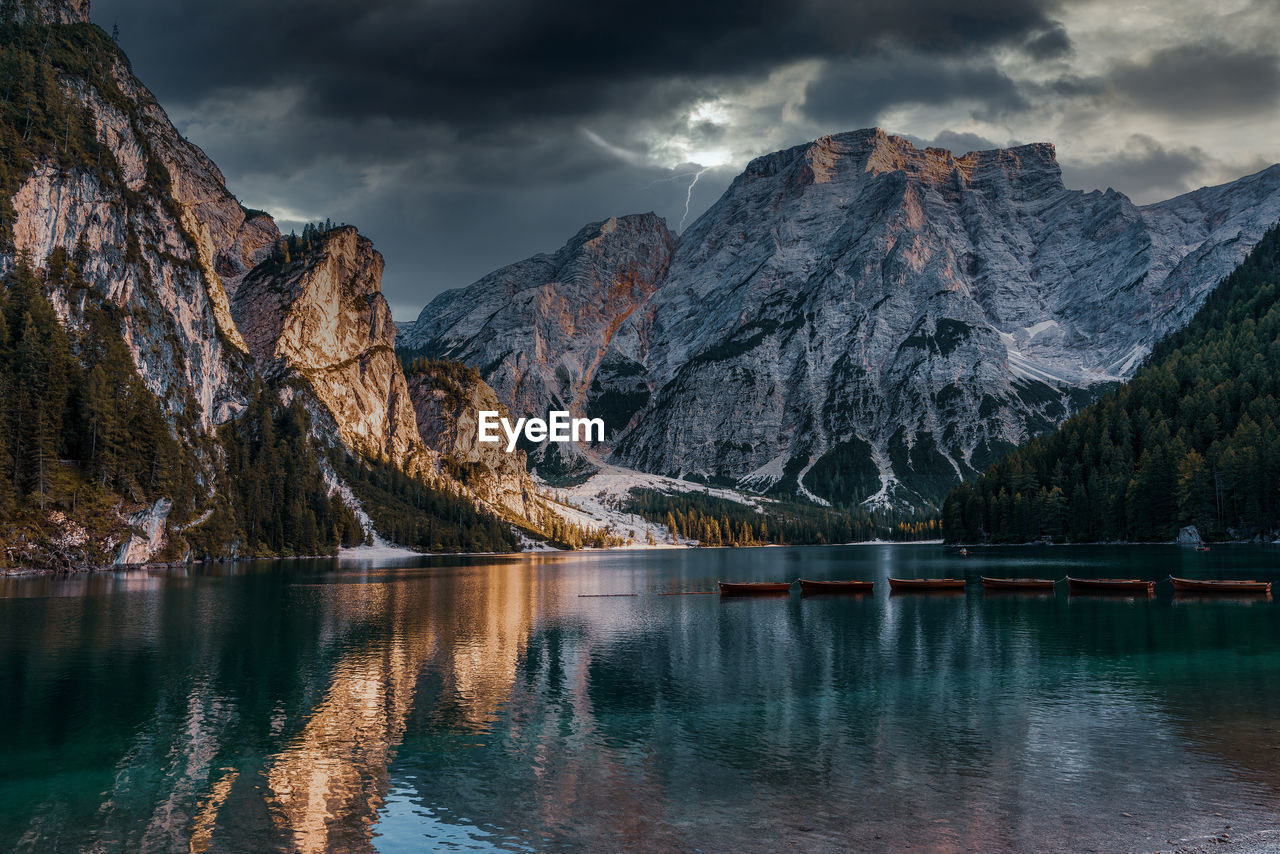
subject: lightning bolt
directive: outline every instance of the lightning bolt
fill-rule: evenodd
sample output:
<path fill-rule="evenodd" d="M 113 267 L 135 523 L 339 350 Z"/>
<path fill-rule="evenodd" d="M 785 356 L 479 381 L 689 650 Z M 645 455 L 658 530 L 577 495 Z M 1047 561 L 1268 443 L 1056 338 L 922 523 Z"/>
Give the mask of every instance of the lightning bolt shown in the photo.
<path fill-rule="evenodd" d="M 682 233 L 686 221 L 690 210 L 692 192 L 702 174 L 712 167 L 703 167 L 694 173 L 690 184 L 687 189 L 685 206 L 683 215 L 677 229 L 678 232 Z"/>

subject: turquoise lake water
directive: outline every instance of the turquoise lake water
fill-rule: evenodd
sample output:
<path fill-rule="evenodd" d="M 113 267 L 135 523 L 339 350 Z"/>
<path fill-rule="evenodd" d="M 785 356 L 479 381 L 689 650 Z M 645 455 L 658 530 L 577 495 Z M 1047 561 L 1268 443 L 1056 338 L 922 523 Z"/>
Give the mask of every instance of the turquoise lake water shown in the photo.
<path fill-rule="evenodd" d="M 1160 584 L 1153 598 L 982 593 L 979 575 L 1280 578 L 1280 547 L 1233 546 L 1202 553 L 1170 546 L 1000 548 L 960 554 L 936 545 L 658 551 L 358 562 L 305 561 L 0 580 L 0 851 L 570 851 L 585 850 L 822 851 L 1169 851 L 1180 840 L 1280 826 L 1280 610 L 1272 599 L 1182 598 Z M 878 589 L 870 596 L 754 598 L 659 594 L 714 589 L 716 580 L 790 580 L 874 578 Z M 889 595 L 885 577 L 968 576 L 965 593 Z"/>

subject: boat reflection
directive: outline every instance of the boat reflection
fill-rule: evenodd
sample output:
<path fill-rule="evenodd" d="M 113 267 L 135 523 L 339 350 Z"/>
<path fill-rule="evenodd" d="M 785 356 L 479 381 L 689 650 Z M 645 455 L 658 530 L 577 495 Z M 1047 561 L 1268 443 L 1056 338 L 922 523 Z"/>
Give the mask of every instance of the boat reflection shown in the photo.
<path fill-rule="evenodd" d="M 837 850 L 859 839 L 875 850 L 1102 850 L 1161 831 L 1192 836 L 1219 812 L 1243 829 L 1258 804 L 1271 816 L 1277 803 L 1264 778 L 1279 771 L 1269 757 L 1249 759 L 1273 737 L 1265 711 L 1280 702 L 1271 642 L 1277 638 L 1270 601 L 1185 604 L 1162 598 L 887 594 L 769 599 L 655 595 L 676 586 L 702 591 L 715 579 L 714 567 L 674 585 L 660 562 L 652 574 L 620 557 L 618 571 L 569 558 L 524 558 L 389 567 L 319 564 L 309 573 L 263 570 L 242 575 L 132 576 L 88 583 L 77 595 L 50 583 L 11 618 L 32 662 L 21 691 L 24 714 L 57 719 L 64 675 L 85 671 L 74 723 L 55 733 L 45 753 L 22 754 L 18 768 L 39 767 L 74 749 L 111 753 L 80 796 L 59 783 L 8 789 L 20 831 L 0 817 L 0 846 L 22 851 L 377 851 L 386 840 L 411 849 L 458 847 L 608 850 Z M 1241 641 L 1241 619 L 1250 621 L 1257 649 Z M 1229 714 L 1220 699 L 1229 689 L 1240 702 Z M 1252 669 L 1241 670 L 1241 654 L 1256 653 Z"/>

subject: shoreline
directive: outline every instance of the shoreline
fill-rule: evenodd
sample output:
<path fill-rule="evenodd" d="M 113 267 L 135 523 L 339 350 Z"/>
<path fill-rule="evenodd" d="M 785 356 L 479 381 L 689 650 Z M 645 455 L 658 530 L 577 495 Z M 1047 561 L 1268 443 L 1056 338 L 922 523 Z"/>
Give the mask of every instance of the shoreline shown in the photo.
<path fill-rule="evenodd" d="M 360 562 L 372 560 L 404 560 L 426 557 L 517 557 L 554 554 L 563 556 L 625 552 L 645 552 L 691 550 L 737 550 L 787 548 L 840 548 L 870 546 L 939 546 L 944 550 L 1022 548 L 1038 546 L 1060 548 L 1107 546 L 1118 547 L 1141 546 L 1191 546 L 1173 541 L 1122 541 L 1055 543 L 1036 541 L 1020 543 L 948 543 L 939 539 L 913 541 L 870 540 L 823 544 L 786 544 L 770 543 L 751 546 L 711 546 L 660 544 L 654 546 L 633 544 L 606 548 L 560 549 L 526 549 L 510 552 L 422 552 L 390 544 L 344 548 L 333 554 L 221 558 L 59 568 L 24 567 L 0 568 L 0 578 L 180 569 L 197 566 L 273 561 L 332 560 L 340 562 Z M 1277 541 L 1229 540 L 1210 544 L 1220 546 L 1254 545 L 1259 546 L 1280 545 Z"/>
<path fill-rule="evenodd" d="M 1167 849 L 1161 848 L 1156 851 L 1167 851 L 1171 854 L 1207 854 L 1207 852 L 1235 852 L 1235 854 L 1280 854 L 1280 828 L 1243 833 L 1238 836 L 1225 832 L 1216 836 L 1204 837 L 1202 841 L 1177 843 L 1174 847 Z"/>
<path fill-rule="evenodd" d="M 1098 541 L 1054 543 L 1041 540 L 1012 543 L 993 543 L 947 542 L 939 540 L 930 542 L 937 542 L 950 549 L 965 548 L 969 549 L 988 548 L 1031 547 L 1036 546 L 1057 547 L 1102 546 L 1158 546 L 1165 545 L 1191 548 L 1198 544 L 1192 543 L 1180 543 L 1175 540 L 1153 541 Z M 1244 545 L 1280 545 L 1280 540 L 1235 539 L 1236 540 L 1206 541 L 1198 545 L 1215 546 Z"/>

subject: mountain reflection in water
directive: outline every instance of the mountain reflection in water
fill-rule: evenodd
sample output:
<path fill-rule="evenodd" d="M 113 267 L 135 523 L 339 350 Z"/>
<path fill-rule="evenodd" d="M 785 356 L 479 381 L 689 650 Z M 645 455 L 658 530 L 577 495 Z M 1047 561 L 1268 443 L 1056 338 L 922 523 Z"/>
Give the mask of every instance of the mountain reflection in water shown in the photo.
<path fill-rule="evenodd" d="M 1201 557 L 1172 549 L 1004 549 L 962 559 L 935 546 L 739 550 L 494 558 L 422 558 L 385 566 L 316 561 L 241 565 L 200 570 L 0 579 L 0 849 L 25 851 L 326 851 L 619 849 L 860 850 L 1157 850 L 1174 840 L 1273 825 L 1277 815 L 1274 710 L 1280 697 L 1280 612 L 1271 600 L 1244 602 L 1026 596 L 887 596 L 722 600 L 714 596 L 656 596 L 657 592 L 714 588 L 714 581 L 981 574 L 1161 577 L 1186 560 L 1177 574 L 1272 577 L 1270 549 L 1240 547 Z"/>

